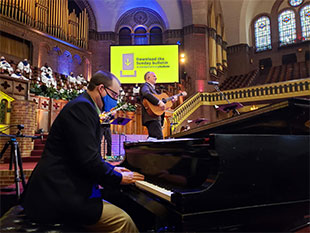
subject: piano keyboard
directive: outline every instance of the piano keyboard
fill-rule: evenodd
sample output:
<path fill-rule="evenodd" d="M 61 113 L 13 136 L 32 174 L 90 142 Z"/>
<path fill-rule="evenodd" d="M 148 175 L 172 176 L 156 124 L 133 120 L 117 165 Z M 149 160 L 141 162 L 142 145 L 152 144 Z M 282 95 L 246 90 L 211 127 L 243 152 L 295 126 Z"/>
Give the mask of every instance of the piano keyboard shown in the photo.
<path fill-rule="evenodd" d="M 136 187 L 141 188 L 139 189 L 145 190 L 168 201 L 171 202 L 171 194 L 174 193 L 168 190 L 150 183 L 146 181 L 136 181 L 135 183 Z"/>

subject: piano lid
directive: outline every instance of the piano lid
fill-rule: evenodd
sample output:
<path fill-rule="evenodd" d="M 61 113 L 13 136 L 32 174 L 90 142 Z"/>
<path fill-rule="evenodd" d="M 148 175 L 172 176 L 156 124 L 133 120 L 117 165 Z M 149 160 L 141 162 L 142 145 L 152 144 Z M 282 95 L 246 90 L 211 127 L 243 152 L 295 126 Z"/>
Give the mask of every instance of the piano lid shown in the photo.
<path fill-rule="evenodd" d="M 249 134 L 280 134 L 303 135 L 309 135 L 310 131 L 309 122 L 309 118 L 310 100 L 306 99 L 289 99 L 289 100 L 267 106 L 263 108 L 237 116 L 211 123 L 186 131 L 171 135 L 172 138 L 181 138 L 185 137 L 190 138 L 197 138 L 206 137 L 211 133 Z"/>
<path fill-rule="evenodd" d="M 210 134 L 208 139 L 186 139 L 162 140 L 146 142 L 129 142 L 125 143 L 126 156 L 125 157 L 124 166 L 132 170 L 144 174 L 147 182 L 171 191 L 171 201 L 181 212 L 192 212 L 270 203 L 277 203 L 285 201 L 295 201 L 309 198 L 309 135 L 232 134 Z"/>

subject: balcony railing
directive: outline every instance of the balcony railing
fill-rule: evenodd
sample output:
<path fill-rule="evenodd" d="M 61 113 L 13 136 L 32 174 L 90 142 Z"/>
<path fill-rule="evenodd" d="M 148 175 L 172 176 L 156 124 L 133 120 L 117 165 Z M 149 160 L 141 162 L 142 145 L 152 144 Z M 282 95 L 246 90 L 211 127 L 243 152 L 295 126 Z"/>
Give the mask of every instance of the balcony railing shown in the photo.
<path fill-rule="evenodd" d="M 305 79 L 301 79 L 262 85 L 224 91 L 222 92 L 230 102 L 239 102 L 244 103 L 248 102 L 261 101 L 297 97 L 306 96 L 310 96 L 310 78 Z M 198 93 L 185 101 L 183 104 L 176 108 L 173 114 L 172 121 L 174 123 L 172 130 L 176 129 L 185 120 L 195 111 L 202 105 L 220 105 L 228 103 L 221 94 L 217 92 L 212 93 Z"/>

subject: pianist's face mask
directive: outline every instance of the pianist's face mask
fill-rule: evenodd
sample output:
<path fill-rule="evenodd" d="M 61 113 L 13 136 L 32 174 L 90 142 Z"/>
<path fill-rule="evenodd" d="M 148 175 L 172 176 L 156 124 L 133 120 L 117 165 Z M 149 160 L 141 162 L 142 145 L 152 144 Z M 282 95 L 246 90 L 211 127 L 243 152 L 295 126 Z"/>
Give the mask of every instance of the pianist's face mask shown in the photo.
<path fill-rule="evenodd" d="M 103 107 L 102 111 L 104 112 L 108 112 L 117 105 L 117 100 L 113 99 L 106 90 L 105 88 L 106 94 L 103 98 L 102 96 L 99 90 L 99 93 L 100 95 L 103 103 Z"/>
<path fill-rule="evenodd" d="M 104 107 L 103 111 L 107 112 L 109 111 L 117 105 L 117 100 L 116 100 L 112 98 L 107 94 L 106 96 L 102 97 L 102 102 L 103 100 Z"/>

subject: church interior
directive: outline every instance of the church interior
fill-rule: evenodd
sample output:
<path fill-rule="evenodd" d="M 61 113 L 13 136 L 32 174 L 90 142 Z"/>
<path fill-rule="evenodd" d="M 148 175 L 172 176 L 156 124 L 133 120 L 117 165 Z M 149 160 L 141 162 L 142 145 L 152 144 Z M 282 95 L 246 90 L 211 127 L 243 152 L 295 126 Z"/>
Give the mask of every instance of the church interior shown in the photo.
<path fill-rule="evenodd" d="M 101 150 L 103 159 L 114 165 L 119 165 L 128 157 L 126 163 L 142 172 L 145 167 L 170 166 L 180 154 L 184 155 L 173 169 L 184 169 L 188 178 L 199 176 L 203 185 L 192 183 L 191 195 L 179 192 L 167 200 L 173 205 L 167 207 L 160 195 L 149 204 L 145 196 L 132 204 L 118 203 L 131 213 L 132 209 L 140 211 L 149 219 L 137 224 L 142 232 L 268 232 L 310 232 L 309 205 L 310 53 L 310 0 L 89 0 L 0 0 L 0 134 L 0 181 L 1 217 L 17 202 L 16 195 L 18 182 L 22 193 L 24 186 L 41 156 L 53 122 L 66 104 L 84 92 L 93 74 L 100 70 L 111 72 L 111 47 L 124 46 L 147 46 L 176 45 L 178 50 L 177 82 L 162 82 L 158 74 L 156 88 L 169 96 L 179 96 L 162 119 L 162 132 L 165 139 L 150 144 L 146 127 L 142 125 L 142 107 L 139 96 L 139 88 L 142 83 L 123 82 L 118 106 L 127 103 L 125 107 L 116 112 L 116 117 L 128 119 L 127 124 L 112 124 L 112 155 L 106 156 L 106 141 L 102 139 Z M 23 172 L 25 181 L 16 180 L 16 171 Z M 127 187 L 121 192 L 128 192 L 126 201 L 134 192 Z M 137 161 L 137 155 L 154 157 Z M 0 232 L 17 232 L 8 228 L 2 228 Z M 65 232 L 65 228 L 50 228 L 59 232 Z M 107 195 L 113 201 L 119 194 Z M 16 154 L 20 160 L 12 166 Z M 204 169 L 213 174 L 206 178 Z M 206 152 L 209 159 L 202 158 Z M 248 185 L 257 187 L 247 189 Z M 189 143 L 185 140 L 194 139 Z"/>

